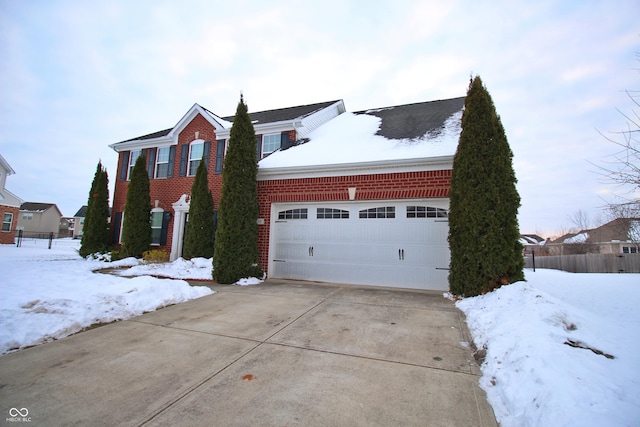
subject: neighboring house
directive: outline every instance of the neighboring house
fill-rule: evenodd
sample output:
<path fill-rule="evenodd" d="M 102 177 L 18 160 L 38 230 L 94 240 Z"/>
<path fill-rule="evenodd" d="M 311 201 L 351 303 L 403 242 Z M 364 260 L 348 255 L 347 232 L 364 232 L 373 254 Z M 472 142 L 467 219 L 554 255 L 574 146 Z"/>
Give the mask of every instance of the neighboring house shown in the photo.
<path fill-rule="evenodd" d="M 551 255 L 565 255 L 581 253 L 611 253 L 615 254 L 630 253 L 640 253 L 640 218 L 618 218 L 596 228 L 585 230 L 575 233 L 568 233 L 546 245 Z"/>
<path fill-rule="evenodd" d="M 87 207 L 88 206 L 84 205 L 75 213 L 74 218 L 74 223 L 73 238 L 79 238 L 82 236 Z"/>
<path fill-rule="evenodd" d="M 73 238 L 81 238 L 83 233 L 83 229 L 86 215 L 87 205 L 83 205 L 75 214 L 74 219 Z M 110 223 L 110 217 L 106 219 Z M 110 216 L 111 210 L 109 207 L 109 214 Z"/>
<path fill-rule="evenodd" d="M 459 136 L 464 98 L 451 99 L 347 113 L 342 100 L 253 113 L 249 113 L 257 135 L 256 148 L 259 160 L 258 183 L 260 262 L 270 277 L 428 289 L 448 289 L 449 250 L 447 241 L 450 180 L 453 160 Z M 120 241 L 122 224 L 126 219 L 124 208 L 130 173 L 138 155 L 146 156 L 150 181 L 151 217 L 153 245 L 170 253 L 172 261 L 181 255 L 185 224 L 188 218 L 189 196 L 196 169 L 202 158 L 207 163 L 209 185 L 217 208 L 220 195 L 223 160 L 234 116 L 221 118 L 196 103 L 174 127 L 111 145 L 119 156 L 112 212 L 112 233 L 114 244 Z"/>
<path fill-rule="evenodd" d="M 545 244 L 547 240 L 536 234 L 522 234 L 519 239 L 521 244 L 523 245 L 525 255 L 528 255 L 534 253 L 537 255 L 542 255 L 546 253 Z"/>
<path fill-rule="evenodd" d="M 58 232 L 58 237 L 62 238 L 65 237 L 73 237 L 74 226 L 75 220 L 73 217 L 61 217 Z"/>
<path fill-rule="evenodd" d="M 58 234 L 60 225 L 62 214 L 58 207 L 54 204 L 46 203 L 24 202 L 20 207 L 17 229 L 23 231 L 25 236 L 30 237 L 48 237 L 50 233 Z"/>
<path fill-rule="evenodd" d="M 23 202 L 20 198 L 13 194 L 5 188 L 6 184 L 6 180 L 9 175 L 15 174 L 15 172 L 1 154 L 0 157 L 0 217 L 2 220 L 0 231 L 0 244 L 13 244 L 18 221 L 19 211 L 20 206 Z"/>

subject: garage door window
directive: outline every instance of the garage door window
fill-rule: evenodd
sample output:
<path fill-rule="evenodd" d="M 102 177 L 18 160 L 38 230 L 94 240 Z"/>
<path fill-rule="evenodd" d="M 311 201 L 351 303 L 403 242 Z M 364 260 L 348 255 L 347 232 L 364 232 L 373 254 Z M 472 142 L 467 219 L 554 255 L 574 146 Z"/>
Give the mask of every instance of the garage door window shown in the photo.
<path fill-rule="evenodd" d="M 385 207 L 380 207 L 365 209 L 359 211 L 359 218 L 395 218 L 395 206 L 387 206 Z"/>
<path fill-rule="evenodd" d="M 407 206 L 407 210 L 406 215 L 407 218 L 448 218 L 448 212 L 444 209 L 432 207 L 424 206 Z"/>
<path fill-rule="evenodd" d="M 307 208 L 302 208 L 298 209 L 294 209 L 282 211 L 281 210 L 278 214 L 278 219 L 307 219 L 308 213 L 308 212 Z"/>
<path fill-rule="evenodd" d="M 345 210 L 336 209 L 330 208 L 317 208 L 317 219 L 349 219 L 349 211 Z"/>

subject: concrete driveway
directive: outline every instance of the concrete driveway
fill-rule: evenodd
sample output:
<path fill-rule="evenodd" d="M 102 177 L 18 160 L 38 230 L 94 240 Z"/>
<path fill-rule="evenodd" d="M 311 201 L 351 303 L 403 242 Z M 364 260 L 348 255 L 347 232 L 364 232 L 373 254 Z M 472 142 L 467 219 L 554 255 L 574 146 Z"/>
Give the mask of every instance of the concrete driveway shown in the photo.
<path fill-rule="evenodd" d="M 27 408 L 30 425 L 95 425 L 327 426 L 496 426 L 495 418 L 478 383 L 480 372 L 466 343 L 470 340 L 462 314 L 438 292 L 271 280 L 261 285 L 244 287 L 213 285 L 216 294 L 87 331 L 61 340 L 0 357 L 0 408 L 9 419 L 11 408 Z"/>

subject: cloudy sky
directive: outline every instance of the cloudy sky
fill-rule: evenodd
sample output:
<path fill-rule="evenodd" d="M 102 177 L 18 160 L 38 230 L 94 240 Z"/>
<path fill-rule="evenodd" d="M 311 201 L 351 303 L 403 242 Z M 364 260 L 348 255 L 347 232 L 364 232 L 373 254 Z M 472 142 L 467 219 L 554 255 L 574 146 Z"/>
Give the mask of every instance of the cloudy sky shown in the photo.
<path fill-rule="evenodd" d="M 107 145 L 174 126 L 195 102 L 222 116 L 232 115 L 242 91 L 251 112 L 342 99 L 349 111 L 465 96 L 471 74 L 481 76 L 502 119 L 512 149 L 522 204 L 519 217 L 521 232 L 551 235 L 570 226 L 572 214 L 582 209 L 594 219 L 601 214 L 600 207 L 619 189 L 602 183 L 592 162 L 600 163 L 617 150 L 598 133 L 623 130 L 626 122 L 617 109 L 631 113 L 632 106 L 624 90 L 640 90 L 640 4 L 637 0 L 533 1 L 307 0 L 236 1 L 188 0 L 32 1 L 0 0 L 0 152 L 17 173 L 8 178 L 7 189 L 26 201 L 57 203 L 64 215 L 71 216 L 87 201 L 89 187 L 99 158 L 107 168 L 113 186 L 118 156 Z"/>

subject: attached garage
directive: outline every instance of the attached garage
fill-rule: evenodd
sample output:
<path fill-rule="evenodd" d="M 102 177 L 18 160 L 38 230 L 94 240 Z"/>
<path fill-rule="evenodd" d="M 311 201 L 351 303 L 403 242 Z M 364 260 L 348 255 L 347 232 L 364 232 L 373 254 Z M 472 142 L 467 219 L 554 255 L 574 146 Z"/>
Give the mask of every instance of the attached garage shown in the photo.
<path fill-rule="evenodd" d="M 260 265 L 266 266 L 268 277 L 275 278 L 433 290 L 448 290 L 448 270 L 449 266 L 448 225 L 449 194 L 454 155 L 461 130 L 460 124 L 464 98 L 446 100 L 369 110 L 357 113 L 343 113 L 289 147 L 284 148 L 259 161 L 258 181 Z"/>
<path fill-rule="evenodd" d="M 269 253 L 269 271 L 271 277 L 344 283 L 423 289 L 448 290 L 449 249 L 447 240 L 448 228 L 447 216 L 448 208 L 448 198 L 433 199 L 359 201 L 332 203 L 273 203 L 271 214 L 271 243 Z"/>

